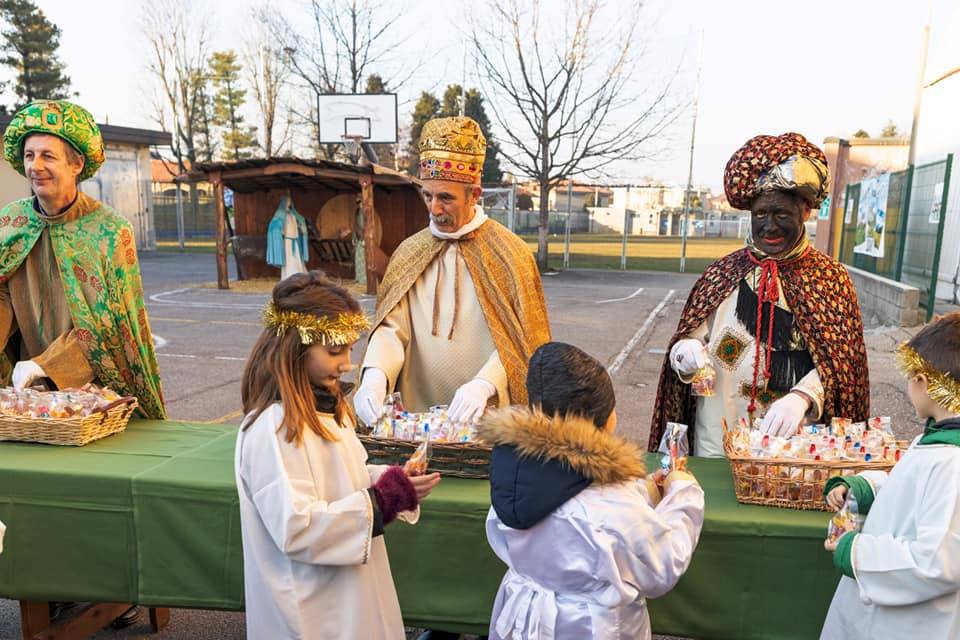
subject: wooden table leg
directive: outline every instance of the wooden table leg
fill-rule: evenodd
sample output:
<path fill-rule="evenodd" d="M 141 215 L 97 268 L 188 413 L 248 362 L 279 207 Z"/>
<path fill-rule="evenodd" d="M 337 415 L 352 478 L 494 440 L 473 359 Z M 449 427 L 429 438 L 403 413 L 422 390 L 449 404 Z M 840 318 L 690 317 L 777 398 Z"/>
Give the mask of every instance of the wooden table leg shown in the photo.
<path fill-rule="evenodd" d="M 170 618 L 170 608 L 150 608 L 149 611 L 151 625 L 154 633 L 156 633 L 162 630 L 169 624 Z"/>
<path fill-rule="evenodd" d="M 26 601 L 20 600 L 21 626 L 23 640 L 31 640 L 37 634 L 47 629 L 50 625 L 50 606 L 49 602 L 43 601 Z"/>
<path fill-rule="evenodd" d="M 85 640 L 95 633 L 107 627 L 111 622 L 130 608 L 131 604 L 119 603 L 92 603 L 78 608 L 76 612 L 65 619 L 52 624 L 47 610 L 45 626 L 40 627 L 34 626 L 34 620 L 42 619 L 39 609 L 34 610 L 33 605 L 38 603 L 26 603 L 30 620 L 24 620 L 24 603 L 20 603 L 23 628 L 23 640 Z M 31 626 L 27 627 L 28 621 Z"/>

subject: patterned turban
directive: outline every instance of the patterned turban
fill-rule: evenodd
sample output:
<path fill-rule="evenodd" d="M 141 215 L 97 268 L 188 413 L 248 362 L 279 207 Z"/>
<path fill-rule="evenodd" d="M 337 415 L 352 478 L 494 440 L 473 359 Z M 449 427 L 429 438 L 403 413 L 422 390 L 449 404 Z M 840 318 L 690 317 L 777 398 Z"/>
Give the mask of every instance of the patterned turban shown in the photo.
<path fill-rule="evenodd" d="M 420 178 L 455 181 L 470 184 L 480 184 L 486 149 L 486 140 L 477 122 L 468 117 L 449 117 L 430 120 L 424 125 L 419 142 L 420 160 Z"/>
<path fill-rule="evenodd" d="M 794 190 L 805 199 L 811 208 L 818 208 L 827 195 L 829 173 L 825 156 L 821 149 L 807 141 L 805 137 L 797 133 L 788 133 L 778 136 L 760 135 L 752 138 L 732 155 L 726 166 L 724 174 L 724 187 L 727 200 L 733 208 L 749 211 L 752 201 L 763 192 L 781 190 Z"/>
<path fill-rule="evenodd" d="M 54 135 L 64 140 L 85 158 L 84 168 L 78 177 L 78 181 L 83 181 L 93 176 L 105 161 L 103 140 L 99 129 L 92 115 L 82 107 L 65 100 L 37 100 L 24 107 L 14 116 L 4 133 L 3 140 L 3 149 L 5 158 L 18 173 L 25 175 L 23 159 L 23 144 L 27 136 L 34 133 Z"/>

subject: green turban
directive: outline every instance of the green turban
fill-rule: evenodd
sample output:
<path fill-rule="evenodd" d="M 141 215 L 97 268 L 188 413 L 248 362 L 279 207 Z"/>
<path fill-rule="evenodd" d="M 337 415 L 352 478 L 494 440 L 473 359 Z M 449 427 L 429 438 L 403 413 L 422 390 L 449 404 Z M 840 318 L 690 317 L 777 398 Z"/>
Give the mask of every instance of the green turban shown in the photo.
<path fill-rule="evenodd" d="M 84 108 L 65 100 L 37 100 L 22 108 L 13 118 L 3 134 L 3 149 L 5 158 L 18 173 L 25 175 L 23 156 L 23 144 L 27 136 L 34 133 L 54 135 L 64 140 L 85 158 L 84 168 L 78 177 L 78 181 L 83 181 L 93 176 L 105 160 L 102 135 L 92 115 Z"/>

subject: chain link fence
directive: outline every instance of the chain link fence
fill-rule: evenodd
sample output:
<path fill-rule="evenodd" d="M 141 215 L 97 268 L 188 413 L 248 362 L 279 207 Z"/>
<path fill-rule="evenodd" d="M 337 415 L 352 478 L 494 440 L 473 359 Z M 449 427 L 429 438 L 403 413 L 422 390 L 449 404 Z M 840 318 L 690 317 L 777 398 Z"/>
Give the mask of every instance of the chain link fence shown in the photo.
<path fill-rule="evenodd" d="M 920 301 L 930 319 L 934 313 L 936 288 L 953 160 L 952 154 L 943 160 L 876 177 L 847 187 L 843 207 L 843 221 L 839 255 L 842 262 L 863 270 L 917 287 L 920 291 Z"/>

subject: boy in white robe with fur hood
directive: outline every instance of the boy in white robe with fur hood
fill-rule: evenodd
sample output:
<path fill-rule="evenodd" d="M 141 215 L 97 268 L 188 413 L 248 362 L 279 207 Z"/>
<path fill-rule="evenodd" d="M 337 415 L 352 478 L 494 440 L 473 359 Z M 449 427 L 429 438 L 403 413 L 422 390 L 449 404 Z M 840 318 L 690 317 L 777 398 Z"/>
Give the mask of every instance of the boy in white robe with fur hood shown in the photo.
<path fill-rule="evenodd" d="M 844 574 L 837 588 L 821 634 L 821 640 L 896 640 L 918 636 L 931 640 L 960 639 L 960 311 L 936 319 L 899 348 L 900 365 L 908 379 L 907 394 L 919 417 L 928 421 L 925 429 L 890 473 L 871 471 L 829 480 L 825 488 L 827 504 L 835 511 L 842 506 L 849 491 L 856 498 L 859 512 L 867 514 L 861 533 L 848 532 L 837 541 L 827 541 L 824 546 L 833 553 L 834 565 Z"/>
<path fill-rule="evenodd" d="M 490 470 L 492 506 L 487 519 L 487 538 L 496 555 L 509 567 L 497 594 L 490 626 L 490 639 L 533 640 L 650 639 L 651 629 L 645 598 L 661 596 L 672 589 L 689 565 L 703 522 L 704 494 L 692 475 L 682 471 L 671 472 L 659 487 L 646 480 L 642 454 L 636 446 L 613 435 L 616 424 L 614 391 L 609 375 L 600 363 L 574 346 L 550 342 L 537 350 L 530 361 L 527 384 L 531 408 L 514 407 L 491 412 L 479 427 L 479 438 L 493 446 Z"/>

